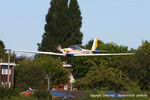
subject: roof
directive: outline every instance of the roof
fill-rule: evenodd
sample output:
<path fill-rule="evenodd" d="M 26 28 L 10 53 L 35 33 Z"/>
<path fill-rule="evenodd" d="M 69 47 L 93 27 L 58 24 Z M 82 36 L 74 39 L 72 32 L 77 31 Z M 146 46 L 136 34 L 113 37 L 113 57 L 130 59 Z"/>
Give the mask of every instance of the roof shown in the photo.
<path fill-rule="evenodd" d="M 0 65 L 7 65 L 8 67 L 8 63 L 6 63 L 0 62 Z M 10 66 L 16 66 L 16 64 L 14 63 L 10 63 Z"/>
<path fill-rule="evenodd" d="M 73 97 L 69 95 L 59 91 L 54 90 L 50 90 L 51 95 L 56 96 L 60 98 L 70 98 Z"/>
<path fill-rule="evenodd" d="M 104 94 L 105 92 L 108 96 L 109 94 L 109 97 L 115 98 L 119 98 L 119 94 L 115 92 L 111 91 L 104 91 Z"/>

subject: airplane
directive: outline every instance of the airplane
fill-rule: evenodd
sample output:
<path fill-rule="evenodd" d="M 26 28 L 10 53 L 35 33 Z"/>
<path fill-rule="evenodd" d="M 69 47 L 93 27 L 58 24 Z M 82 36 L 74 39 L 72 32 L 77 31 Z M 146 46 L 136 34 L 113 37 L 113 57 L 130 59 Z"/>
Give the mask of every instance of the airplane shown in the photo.
<path fill-rule="evenodd" d="M 113 56 L 117 55 L 115 56 L 120 55 L 134 55 L 138 53 L 96 53 L 99 51 L 98 48 L 98 39 L 94 39 L 93 44 L 91 50 L 83 49 L 77 45 L 72 45 L 67 48 L 63 48 L 63 50 L 60 46 L 57 48 L 61 53 L 50 52 L 40 51 L 32 51 L 18 50 L 9 49 L 9 51 L 17 52 L 30 53 L 41 54 L 45 54 L 59 56 L 63 56 L 67 57 L 70 56 L 68 57 L 79 56 Z"/>

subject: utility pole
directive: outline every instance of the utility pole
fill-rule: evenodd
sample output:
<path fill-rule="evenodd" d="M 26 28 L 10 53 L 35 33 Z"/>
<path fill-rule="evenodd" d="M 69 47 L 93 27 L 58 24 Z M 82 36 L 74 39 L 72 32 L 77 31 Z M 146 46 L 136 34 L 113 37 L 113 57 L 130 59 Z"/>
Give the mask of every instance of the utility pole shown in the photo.
<path fill-rule="evenodd" d="M 50 78 L 48 74 L 47 77 L 44 78 L 48 80 L 48 86 L 47 90 L 49 91 L 50 87 Z"/>
<path fill-rule="evenodd" d="M 48 92 L 50 89 L 50 78 L 48 78 Z"/>
<path fill-rule="evenodd" d="M 9 75 L 10 71 L 9 73 L 10 69 L 10 49 L 8 52 L 8 73 L 7 80 L 8 88 L 10 88 L 9 79 Z"/>
<path fill-rule="evenodd" d="M 47 89 L 49 94 L 50 90 L 49 92 L 50 88 L 50 78 L 48 74 L 47 73 L 47 77 L 44 78 L 48 80 L 48 88 Z M 49 96 L 48 94 L 48 98 L 49 100 Z"/>

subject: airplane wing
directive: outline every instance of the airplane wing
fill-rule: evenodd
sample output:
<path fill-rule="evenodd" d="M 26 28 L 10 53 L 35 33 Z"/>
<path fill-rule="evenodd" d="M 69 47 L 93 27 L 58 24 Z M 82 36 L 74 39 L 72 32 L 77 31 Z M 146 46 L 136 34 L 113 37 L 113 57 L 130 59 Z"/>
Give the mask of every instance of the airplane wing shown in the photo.
<path fill-rule="evenodd" d="M 134 55 L 138 53 L 102 53 L 100 54 L 74 54 L 74 56 L 111 56 L 124 55 Z"/>
<path fill-rule="evenodd" d="M 16 50 L 10 49 L 10 51 L 16 52 L 29 53 L 42 54 L 57 55 L 58 56 L 65 56 L 65 54 L 61 53 L 48 52 L 38 51 L 30 51 L 20 50 Z"/>
<path fill-rule="evenodd" d="M 42 54 L 46 54 L 60 56 L 115 56 L 119 55 L 117 56 L 124 55 L 131 55 L 142 54 L 140 53 L 107 53 L 93 54 L 71 54 L 57 53 L 51 52 L 37 51 L 31 51 L 19 50 L 7 49 L 10 51 L 16 52 L 29 53 Z"/>

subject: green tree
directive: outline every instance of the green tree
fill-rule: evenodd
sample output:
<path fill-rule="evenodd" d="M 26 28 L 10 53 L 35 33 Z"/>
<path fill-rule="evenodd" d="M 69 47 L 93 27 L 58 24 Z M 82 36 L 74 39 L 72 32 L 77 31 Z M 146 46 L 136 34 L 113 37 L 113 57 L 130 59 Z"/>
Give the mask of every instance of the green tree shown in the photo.
<path fill-rule="evenodd" d="M 96 66 L 98 67 L 94 66 L 90 68 L 92 69 L 86 74 L 86 77 L 79 79 L 76 81 L 75 86 L 79 89 L 91 89 L 98 88 L 106 90 L 113 90 L 117 91 L 122 90 L 126 91 L 130 89 L 134 85 L 136 85 L 136 83 L 132 82 L 127 76 L 117 69 L 113 68 L 109 68 L 105 66 L 101 65 Z"/>
<path fill-rule="evenodd" d="M 61 64 L 60 60 L 55 59 L 51 57 L 46 56 L 42 56 L 42 57 L 37 58 L 31 61 L 29 60 L 25 60 L 25 61 L 20 63 L 19 65 L 15 67 L 15 85 L 17 89 L 24 90 L 30 87 L 36 89 L 40 90 L 44 90 L 47 89 L 47 79 L 45 79 L 46 76 L 50 77 L 50 86 L 51 88 L 60 83 L 63 83 L 67 81 L 68 79 L 68 71 L 62 68 L 62 64 Z"/>
<path fill-rule="evenodd" d="M 66 47 L 72 44 L 81 44 L 82 42 L 82 32 L 81 34 L 80 30 L 82 23 L 81 21 L 82 19 L 80 11 L 78 4 L 76 0 L 71 0 L 68 8 L 68 0 L 51 0 L 51 6 L 46 17 L 45 32 L 42 37 L 42 40 L 40 44 L 38 44 L 38 50 L 43 51 L 56 51 L 57 46 L 61 45 L 62 47 Z"/>
<path fill-rule="evenodd" d="M 115 60 L 112 66 L 120 70 L 125 74 L 133 81 L 137 81 L 138 83 L 138 84 L 142 90 L 149 90 L 150 88 L 150 77 L 149 79 L 150 72 L 149 74 L 150 68 L 150 53 L 149 55 L 150 49 L 150 42 L 146 41 L 143 41 L 141 46 L 139 46 L 137 50 L 130 50 L 138 53 L 142 53 L 144 54 L 136 55 L 119 57 L 116 59 Z"/>
<path fill-rule="evenodd" d="M 68 37 L 66 37 L 67 39 L 67 45 L 66 46 L 72 45 L 75 44 L 82 44 L 82 39 L 83 35 L 80 30 L 82 25 L 82 18 L 79 6 L 77 0 L 70 0 L 68 13 L 69 19 L 69 26 L 68 24 L 69 28 Z"/>
<path fill-rule="evenodd" d="M 7 54 L 5 50 L 4 51 L 5 47 L 5 46 L 2 40 L 0 40 L 0 60 L 3 61 L 7 61 Z"/>
<path fill-rule="evenodd" d="M 68 6 L 67 7 L 68 0 L 51 0 L 51 6 L 46 17 L 45 32 L 42 37 L 43 38 L 41 44 L 38 44 L 39 48 L 38 49 L 42 51 L 56 51 L 57 46 L 65 42 L 67 40 L 65 40 L 67 36 L 68 24 L 68 18 L 67 14 Z"/>
<path fill-rule="evenodd" d="M 88 57 L 79 57 L 75 58 L 77 57 L 71 59 L 71 63 L 73 71 L 73 75 L 75 79 L 76 79 L 80 78 L 85 77 L 86 73 L 89 71 L 89 67 L 93 64 L 87 62 L 88 60 L 89 62 Z"/>
<path fill-rule="evenodd" d="M 115 62 L 115 60 L 120 56 L 98 56 L 100 57 L 93 56 L 95 57 L 73 57 L 71 60 L 72 67 L 73 71 L 73 75 L 74 75 L 76 79 L 85 77 L 88 71 L 90 71 L 91 64 L 92 66 L 95 63 L 97 65 L 101 64 L 108 67 L 112 67 L 114 62 Z M 118 52 L 127 52 L 128 50 L 126 46 L 120 46 L 114 43 L 105 43 L 99 40 L 98 43 L 98 50 L 102 51 L 106 51 L 101 53 L 103 53 L 107 52 L 111 53 Z M 90 49 L 91 49 L 93 42 L 93 40 L 91 40 L 84 46 L 83 47 L 83 48 Z"/>
<path fill-rule="evenodd" d="M 2 40 L 0 40 L 0 46 L 3 50 L 5 47 L 5 46 Z"/>

